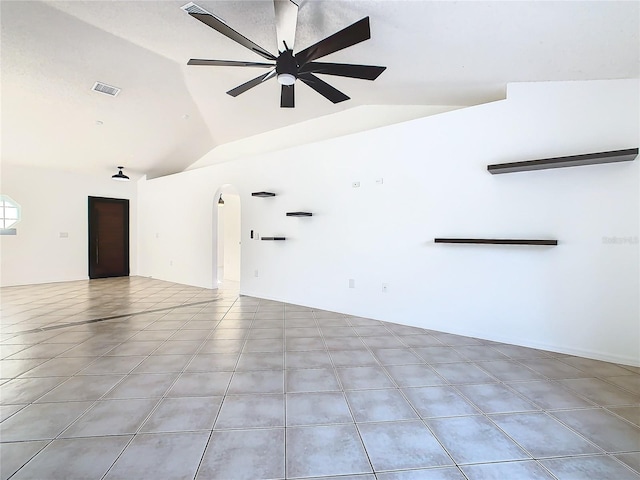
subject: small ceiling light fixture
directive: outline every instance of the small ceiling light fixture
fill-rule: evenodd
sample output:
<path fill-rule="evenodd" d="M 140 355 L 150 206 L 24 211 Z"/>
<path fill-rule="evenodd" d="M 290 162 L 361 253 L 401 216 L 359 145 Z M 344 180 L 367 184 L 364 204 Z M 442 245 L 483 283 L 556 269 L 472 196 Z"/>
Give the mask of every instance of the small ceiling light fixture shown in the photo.
<path fill-rule="evenodd" d="M 277 76 L 277 78 L 278 82 L 282 85 L 287 86 L 293 85 L 294 84 L 296 79 L 294 75 L 287 73 L 282 73 Z"/>
<path fill-rule="evenodd" d="M 119 169 L 118 173 L 113 175 L 112 174 L 112 179 L 119 181 L 129 181 L 130 179 L 129 177 L 125 175 L 122 171 L 124 167 L 122 166 L 118 166 L 117 168 Z"/>
<path fill-rule="evenodd" d="M 220 195 L 220 197 L 218 201 L 218 206 L 220 207 L 224 206 L 224 202 L 225 203 L 223 199 L 222 200 L 222 195 Z"/>

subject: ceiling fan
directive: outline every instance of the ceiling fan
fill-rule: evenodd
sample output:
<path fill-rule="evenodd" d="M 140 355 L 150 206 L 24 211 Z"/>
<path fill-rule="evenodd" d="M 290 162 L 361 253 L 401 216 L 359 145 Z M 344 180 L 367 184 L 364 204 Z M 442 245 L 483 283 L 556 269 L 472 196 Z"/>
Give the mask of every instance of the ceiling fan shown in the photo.
<path fill-rule="evenodd" d="M 274 55 L 230 27 L 221 19 L 192 2 L 180 7 L 191 16 L 222 34 L 273 63 L 241 61 L 194 59 L 189 60 L 188 65 L 216 66 L 236 66 L 272 69 L 270 71 L 226 92 L 234 97 L 276 76 L 281 86 L 281 107 L 294 108 L 294 88 L 296 79 L 301 81 L 335 104 L 349 99 L 349 97 L 313 74 L 323 74 L 371 80 L 375 80 L 387 67 L 377 66 L 319 62 L 315 60 L 371 38 L 370 31 L 369 17 L 365 17 L 340 31 L 294 54 L 294 46 L 298 12 L 298 5 L 290 0 L 274 0 L 278 51 L 278 55 Z"/>

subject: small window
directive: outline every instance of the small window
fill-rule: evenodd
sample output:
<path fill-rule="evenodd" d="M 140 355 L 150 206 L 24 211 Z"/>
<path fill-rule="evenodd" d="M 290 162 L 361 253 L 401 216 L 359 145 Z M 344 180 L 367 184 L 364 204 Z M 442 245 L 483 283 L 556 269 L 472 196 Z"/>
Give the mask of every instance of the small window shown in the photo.
<path fill-rule="evenodd" d="M 15 235 L 16 233 L 15 225 L 20 221 L 20 206 L 11 198 L 5 195 L 0 195 L 0 234 L 5 235 Z"/>

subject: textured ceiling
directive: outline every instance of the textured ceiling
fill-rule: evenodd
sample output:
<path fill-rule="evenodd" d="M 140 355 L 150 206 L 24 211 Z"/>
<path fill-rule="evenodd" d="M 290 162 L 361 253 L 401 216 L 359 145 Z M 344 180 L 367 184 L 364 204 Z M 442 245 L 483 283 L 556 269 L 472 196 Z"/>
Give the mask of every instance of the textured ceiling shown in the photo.
<path fill-rule="evenodd" d="M 371 19 L 372 39 L 326 57 L 322 61 L 382 65 L 388 68 L 375 82 L 327 76 L 326 81 L 350 96 L 351 100 L 335 105 L 302 84 L 296 90 L 296 109 L 279 109 L 279 86 L 274 79 L 235 98 L 224 93 L 263 72 L 248 68 L 186 66 L 190 58 L 259 61 L 263 59 L 194 19 L 179 8 L 187 1 L 0 1 L 2 75 L 2 162 L 84 171 L 107 176 L 120 164 L 134 177 L 144 174 L 155 176 L 184 170 L 213 148 L 221 148 L 220 162 L 235 158 L 247 152 L 260 151 L 262 141 L 269 150 L 442 111 L 432 106 L 467 106 L 503 98 L 507 82 L 639 78 L 639 3 L 634 1 L 557 2 L 547 1 L 468 2 L 394 1 L 336 1 L 304 0 L 300 2 L 296 52 L 368 15 Z M 264 48 L 275 52 L 274 10 L 272 1 L 201 1 L 197 3 Z M 122 88 L 119 96 L 112 98 L 90 91 L 96 80 Z M 302 130 L 316 134 L 304 137 Z"/>

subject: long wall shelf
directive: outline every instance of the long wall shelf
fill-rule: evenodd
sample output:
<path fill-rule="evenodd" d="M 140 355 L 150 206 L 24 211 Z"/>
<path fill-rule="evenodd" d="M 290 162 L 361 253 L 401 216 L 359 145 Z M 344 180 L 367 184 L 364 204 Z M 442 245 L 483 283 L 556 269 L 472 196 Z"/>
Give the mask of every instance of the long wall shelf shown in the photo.
<path fill-rule="evenodd" d="M 506 163 L 488 165 L 487 168 L 490 173 L 495 174 L 519 172 L 546 169 L 579 166 L 629 161 L 633 161 L 638 155 L 639 151 L 638 147 L 630 149 L 602 152 L 570 156 Z"/>
<path fill-rule="evenodd" d="M 264 197 L 262 198 L 268 197 L 272 197 L 276 196 L 276 194 L 272 192 L 266 192 L 262 191 L 264 192 L 253 192 L 251 195 L 255 197 Z"/>
<path fill-rule="evenodd" d="M 282 241 L 286 240 L 286 237 L 261 237 L 261 240 L 268 241 Z"/>
<path fill-rule="evenodd" d="M 434 243 L 470 244 L 486 244 L 509 245 L 526 245 L 549 246 L 554 246 L 558 244 L 558 240 L 530 239 L 481 239 L 459 238 L 434 238 Z"/>

